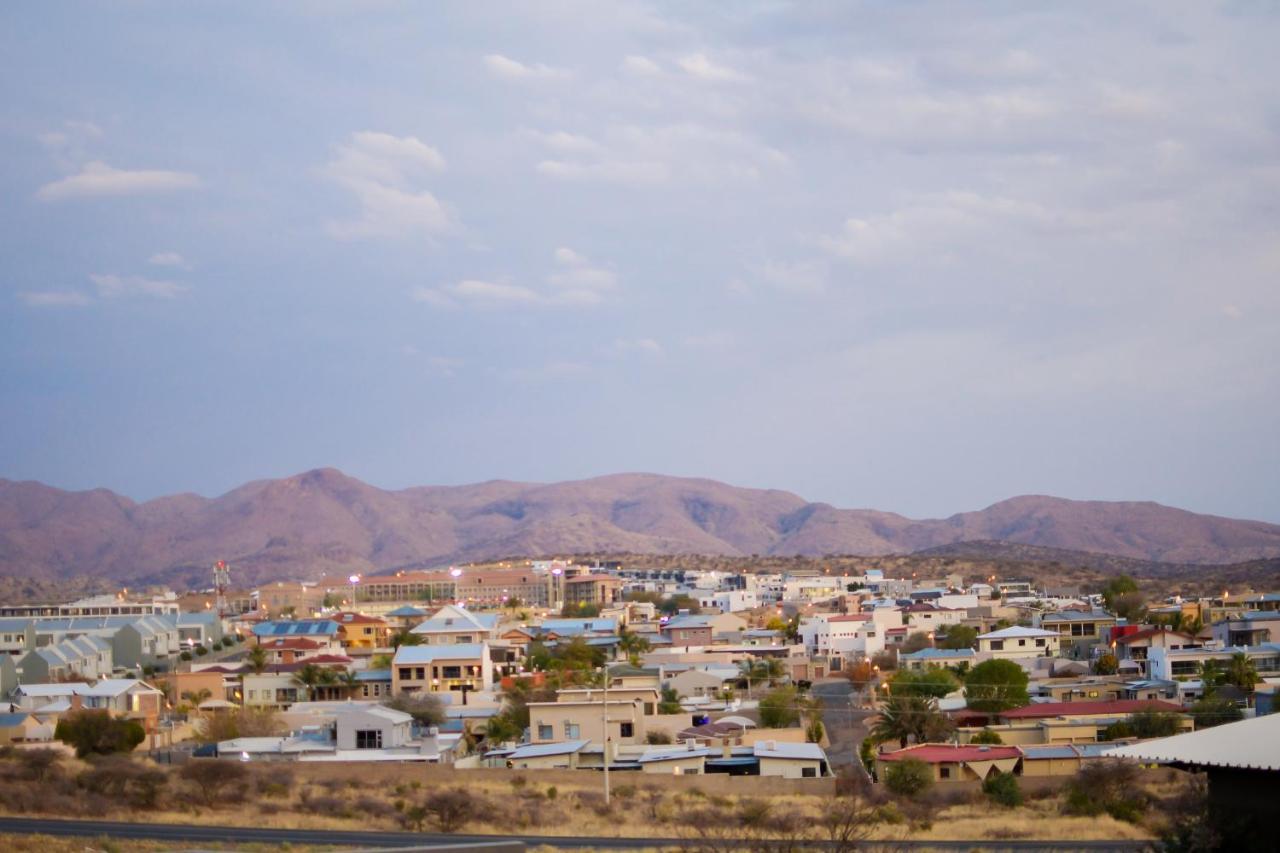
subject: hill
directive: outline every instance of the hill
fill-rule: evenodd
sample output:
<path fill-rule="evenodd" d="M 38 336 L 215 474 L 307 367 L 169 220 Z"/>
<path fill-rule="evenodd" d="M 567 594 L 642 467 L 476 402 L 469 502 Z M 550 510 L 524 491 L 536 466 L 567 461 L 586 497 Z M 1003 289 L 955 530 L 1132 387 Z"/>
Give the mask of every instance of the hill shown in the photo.
<path fill-rule="evenodd" d="M 498 481 L 455 487 L 418 487 L 395 491 L 381 490 L 330 468 L 286 478 L 251 482 L 215 499 L 185 494 L 138 503 L 104 489 L 70 493 L 35 482 L 0 481 L 0 575 L 48 580 L 88 574 L 117 581 L 207 585 L 208 567 L 216 558 L 232 560 L 240 583 L 438 565 L 507 556 L 610 552 L 740 555 L 902 554 L 982 540 L 1114 555 L 1141 561 L 1187 564 L 1235 563 L 1280 556 L 1280 526 L 1197 514 L 1152 503 L 1075 501 L 1043 496 L 1019 497 L 944 519 L 914 520 L 888 512 L 840 509 L 781 491 L 738 488 L 714 481 L 645 474 L 621 474 L 549 485 Z"/>

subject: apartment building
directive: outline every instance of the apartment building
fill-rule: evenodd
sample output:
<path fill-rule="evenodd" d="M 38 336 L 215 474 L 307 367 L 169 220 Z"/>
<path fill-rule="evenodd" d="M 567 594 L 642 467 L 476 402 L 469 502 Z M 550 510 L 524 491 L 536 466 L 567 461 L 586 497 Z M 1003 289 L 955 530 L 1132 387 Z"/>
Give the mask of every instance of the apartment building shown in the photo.
<path fill-rule="evenodd" d="M 406 692 L 441 692 L 460 691 L 464 693 L 471 691 L 490 691 L 493 686 L 493 672 L 488 643 L 483 643 L 400 646 L 392 660 L 392 692 L 396 695 Z"/>

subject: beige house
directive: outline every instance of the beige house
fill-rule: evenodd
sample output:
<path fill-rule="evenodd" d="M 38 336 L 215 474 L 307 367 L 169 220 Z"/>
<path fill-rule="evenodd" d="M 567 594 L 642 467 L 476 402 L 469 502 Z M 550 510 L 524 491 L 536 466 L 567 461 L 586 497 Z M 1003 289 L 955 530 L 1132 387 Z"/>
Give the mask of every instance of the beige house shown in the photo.
<path fill-rule="evenodd" d="M 435 693 L 481 691 L 490 691 L 493 686 L 493 671 L 487 642 L 447 645 L 401 646 L 393 658 L 391 670 L 393 695 L 409 692 L 431 692 Z"/>
<path fill-rule="evenodd" d="M 551 703 L 529 703 L 531 743 L 541 743 L 586 740 L 601 743 L 605 741 L 606 705 L 600 697 L 592 700 L 564 700 Z M 646 734 L 644 702 L 639 697 L 614 699 L 612 690 L 607 705 L 607 724 L 610 741 L 615 744 L 631 744 L 644 743 Z"/>
<path fill-rule="evenodd" d="M 1060 647 L 1060 635 L 1054 631 L 1018 626 L 1012 626 L 978 636 L 979 654 L 1001 659 L 1022 659 L 1057 655 Z"/>
<path fill-rule="evenodd" d="M 880 752 L 876 757 L 877 778 L 883 780 L 890 766 L 897 761 L 912 759 L 924 762 L 931 770 L 935 783 L 984 781 L 994 770 L 1005 774 L 1015 772 L 1022 757 L 1021 751 L 1015 746 L 984 746 L 941 744 L 920 744 L 889 752 Z"/>

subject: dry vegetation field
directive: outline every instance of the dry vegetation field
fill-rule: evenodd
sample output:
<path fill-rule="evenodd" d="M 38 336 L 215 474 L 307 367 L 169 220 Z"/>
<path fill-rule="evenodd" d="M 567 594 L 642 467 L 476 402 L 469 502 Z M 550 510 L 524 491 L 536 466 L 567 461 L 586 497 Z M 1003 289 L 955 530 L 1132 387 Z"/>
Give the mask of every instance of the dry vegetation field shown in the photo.
<path fill-rule="evenodd" d="M 349 777 L 308 780 L 305 768 L 276 764 L 197 760 L 176 768 L 161 768 L 139 759 L 117 756 L 88 761 L 52 757 L 47 750 L 6 750 L 0 757 L 0 812 L 18 817 L 93 818 L 147 822 L 342 830 L 367 829 L 503 834 L 681 838 L 683 851 L 725 850 L 728 838 L 752 838 L 754 849 L 769 849 L 771 840 L 888 839 L 997 841 L 1047 839 L 1136 840 L 1153 838 L 1160 830 L 1160 815 L 1173 813 L 1185 783 L 1162 774 L 1146 775 L 1140 783 L 1149 807 L 1127 822 L 1107 815 L 1075 816 L 1065 815 L 1063 793 L 1029 794 L 1023 806 L 1006 809 L 987 800 L 979 791 L 931 790 L 916 800 L 894 799 L 881 792 L 759 797 L 711 795 L 695 789 L 672 791 L 654 777 L 616 779 L 612 805 L 605 806 L 598 775 L 583 773 L 583 784 L 542 785 L 536 772 L 515 773 L 499 779 L 480 777 L 464 786 L 420 783 L 406 765 L 403 783 L 373 786 L 362 780 L 359 766 L 351 766 Z"/>

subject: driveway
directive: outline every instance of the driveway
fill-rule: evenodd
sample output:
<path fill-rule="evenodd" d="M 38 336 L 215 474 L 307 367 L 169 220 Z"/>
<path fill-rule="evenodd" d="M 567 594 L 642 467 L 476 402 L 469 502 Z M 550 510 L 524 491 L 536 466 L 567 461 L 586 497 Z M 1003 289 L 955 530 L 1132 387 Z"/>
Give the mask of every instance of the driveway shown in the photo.
<path fill-rule="evenodd" d="M 848 680 L 836 678 L 815 682 L 811 689 L 812 695 L 821 698 L 824 704 L 823 719 L 830 745 L 826 750 L 833 770 L 852 767 L 863 770 L 857 753 L 868 731 L 865 721 L 875 712 L 856 707 Z"/>

